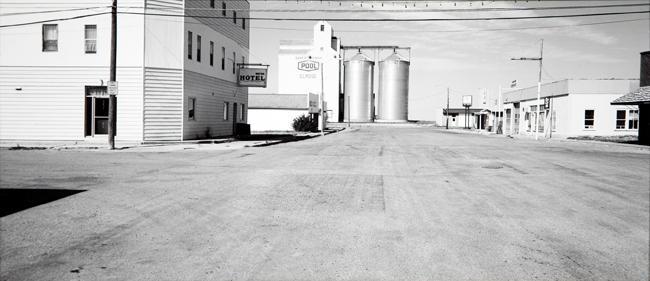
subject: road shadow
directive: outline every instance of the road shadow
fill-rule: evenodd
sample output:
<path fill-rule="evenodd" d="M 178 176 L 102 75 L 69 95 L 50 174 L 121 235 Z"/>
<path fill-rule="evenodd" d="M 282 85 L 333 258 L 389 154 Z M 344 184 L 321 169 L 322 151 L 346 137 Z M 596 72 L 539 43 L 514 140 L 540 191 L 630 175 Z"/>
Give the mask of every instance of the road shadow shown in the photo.
<path fill-rule="evenodd" d="M 82 192 L 87 190 L 48 189 L 22 189 L 0 188 L 0 217 L 2 217 L 40 205 L 48 203 L 57 200 Z"/>

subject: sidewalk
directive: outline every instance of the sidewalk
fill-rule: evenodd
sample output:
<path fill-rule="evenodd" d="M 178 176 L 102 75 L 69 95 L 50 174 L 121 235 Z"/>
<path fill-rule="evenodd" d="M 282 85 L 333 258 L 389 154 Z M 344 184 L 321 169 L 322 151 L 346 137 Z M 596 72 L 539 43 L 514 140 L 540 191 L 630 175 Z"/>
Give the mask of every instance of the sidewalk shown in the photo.
<path fill-rule="evenodd" d="M 262 132 L 245 137 L 239 138 L 230 137 L 210 139 L 175 141 L 151 142 L 143 142 L 115 141 L 115 150 L 119 151 L 123 150 L 134 151 L 169 151 L 195 149 L 219 150 L 238 149 L 246 147 L 255 147 L 268 146 L 283 143 L 304 140 L 322 135 L 317 132 L 306 133 L 302 132 L 284 133 L 285 134 L 274 133 L 266 134 Z M 108 150 L 108 143 L 104 142 L 70 141 L 45 141 L 23 140 L 2 140 L 0 143 L 0 149 L 15 150 Z M 325 131 L 325 135 L 341 131 L 342 129 L 333 128 Z"/>
<path fill-rule="evenodd" d="M 643 145 L 611 142 L 592 140 L 569 139 L 565 138 L 545 138 L 541 135 L 538 142 L 557 143 L 576 143 L 589 144 L 611 146 L 619 147 L 636 148 L 641 150 L 650 151 L 650 146 L 645 146 Z M 523 135 L 517 134 L 513 135 L 497 134 L 494 132 L 488 132 L 484 130 L 453 128 L 445 129 L 445 127 L 432 127 L 438 130 L 445 131 L 453 133 L 468 134 L 481 135 L 489 137 L 502 138 L 507 138 L 514 139 L 535 141 L 535 137 L 532 135 Z"/>

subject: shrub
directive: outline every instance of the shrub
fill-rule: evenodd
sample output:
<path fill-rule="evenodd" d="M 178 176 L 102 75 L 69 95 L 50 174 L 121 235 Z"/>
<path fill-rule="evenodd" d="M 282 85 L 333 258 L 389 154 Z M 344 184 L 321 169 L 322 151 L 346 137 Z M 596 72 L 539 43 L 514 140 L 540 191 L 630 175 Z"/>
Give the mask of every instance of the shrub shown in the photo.
<path fill-rule="evenodd" d="M 309 115 L 305 114 L 294 118 L 293 123 L 292 121 L 292 126 L 295 131 L 304 131 L 302 132 L 311 131 L 316 131 L 318 128 L 318 120 L 317 118 L 313 118 Z"/>

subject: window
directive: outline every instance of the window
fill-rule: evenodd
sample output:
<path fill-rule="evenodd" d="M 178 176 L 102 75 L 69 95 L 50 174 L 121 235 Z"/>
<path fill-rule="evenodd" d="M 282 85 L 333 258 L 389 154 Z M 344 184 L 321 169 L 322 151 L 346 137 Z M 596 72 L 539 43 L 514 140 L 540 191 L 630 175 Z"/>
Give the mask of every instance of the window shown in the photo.
<path fill-rule="evenodd" d="M 246 27 L 246 18 L 244 17 L 242 17 L 242 29 L 244 29 L 245 31 Z"/>
<path fill-rule="evenodd" d="M 594 110 L 585 110 L 584 127 L 586 129 L 593 129 L 594 127 L 594 117 L 595 115 Z"/>
<path fill-rule="evenodd" d="M 222 47 L 221 65 L 221 69 L 224 70 L 225 70 L 225 47 Z"/>
<path fill-rule="evenodd" d="M 85 53 L 89 53 L 93 54 L 96 53 L 96 46 L 97 30 L 97 26 L 95 25 L 85 25 L 85 30 L 84 34 L 85 38 Z"/>
<path fill-rule="evenodd" d="M 237 53 L 233 52 L 232 68 L 232 73 L 235 74 L 236 64 L 236 54 Z"/>
<path fill-rule="evenodd" d="M 628 125 L 628 129 L 638 129 L 639 115 L 639 110 L 629 110 L 629 116 Z"/>
<path fill-rule="evenodd" d="M 191 96 L 188 100 L 188 120 L 196 120 L 196 98 L 192 97 Z"/>
<path fill-rule="evenodd" d="M 320 30 L 322 33 L 325 29 L 325 26 L 321 24 L 320 26 Z"/>
<path fill-rule="evenodd" d="M 626 110 L 617 110 L 616 115 L 616 129 L 625 129 L 626 117 Z"/>
<path fill-rule="evenodd" d="M 233 11 L 233 23 L 235 23 L 236 25 L 237 21 L 237 15 L 236 11 Z"/>
<path fill-rule="evenodd" d="M 42 27 L 42 52 L 58 52 L 58 24 L 44 24 Z"/>
<path fill-rule="evenodd" d="M 210 44 L 210 51 L 209 49 L 210 53 L 209 62 L 210 66 L 213 66 L 214 58 L 214 45 L 213 41 L 210 41 L 209 46 Z"/>
<path fill-rule="evenodd" d="M 240 115 L 240 121 L 245 121 L 245 108 L 246 110 L 245 104 L 241 104 Z"/>
<path fill-rule="evenodd" d="M 226 1 L 222 2 L 222 16 L 226 16 L 227 15 L 226 12 L 226 4 L 225 2 Z"/>
<path fill-rule="evenodd" d="M 192 59 L 193 48 L 192 43 L 193 39 L 193 35 L 191 31 L 188 31 L 188 43 L 187 41 L 188 47 L 188 59 Z"/>
<path fill-rule="evenodd" d="M 201 62 L 201 36 L 199 35 L 197 35 L 197 62 Z"/>
<path fill-rule="evenodd" d="M 229 104 L 228 102 L 224 102 L 223 105 L 223 120 L 228 120 L 229 114 Z"/>
<path fill-rule="evenodd" d="M 210 0 L 210 6 L 211 8 L 215 8 L 215 0 Z"/>

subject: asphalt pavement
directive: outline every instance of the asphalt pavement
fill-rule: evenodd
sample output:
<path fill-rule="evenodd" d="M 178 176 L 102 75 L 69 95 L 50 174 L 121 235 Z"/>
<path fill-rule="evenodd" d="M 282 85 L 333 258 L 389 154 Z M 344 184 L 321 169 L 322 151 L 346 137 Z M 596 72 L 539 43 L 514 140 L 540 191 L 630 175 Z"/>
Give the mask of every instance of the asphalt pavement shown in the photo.
<path fill-rule="evenodd" d="M 306 140 L 263 147 L 238 147 L 234 149 L 210 149 L 211 145 L 189 149 L 81 150 L 0 150 L 0 186 L 6 189 L 84 191 L 0 217 L 0 280 L 648 280 L 649 256 L 650 150 L 638 147 L 577 142 L 538 141 L 447 132 L 429 127 L 361 127 Z"/>

